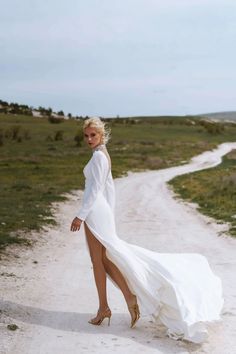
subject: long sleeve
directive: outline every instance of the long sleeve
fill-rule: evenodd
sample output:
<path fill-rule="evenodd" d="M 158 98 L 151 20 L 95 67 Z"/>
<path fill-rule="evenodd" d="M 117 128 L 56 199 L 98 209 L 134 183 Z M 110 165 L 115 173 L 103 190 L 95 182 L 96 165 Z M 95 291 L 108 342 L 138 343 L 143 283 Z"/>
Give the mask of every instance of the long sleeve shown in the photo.
<path fill-rule="evenodd" d="M 109 169 L 109 164 L 107 159 L 103 152 L 99 151 L 95 151 L 91 159 L 89 169 L 90 167 L 89 175 L 86 179 L 84 192 L 83 196 L 82 205 L 79 211 L 76 215 L 80 220 L 85 220 L 90 211 L 91 210 L 99 192 L 103 190 L 105 184 Z"/>

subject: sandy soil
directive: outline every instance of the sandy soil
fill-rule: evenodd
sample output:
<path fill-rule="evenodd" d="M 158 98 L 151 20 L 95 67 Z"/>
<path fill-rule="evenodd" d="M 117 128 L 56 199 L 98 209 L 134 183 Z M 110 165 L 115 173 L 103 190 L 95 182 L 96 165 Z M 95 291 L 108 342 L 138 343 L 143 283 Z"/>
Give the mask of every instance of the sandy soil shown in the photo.
<path fill-rule="evenodd" d="M 192 159 L 189 164 L 163 170 L 138 173 L 129 173 L 127 177 L 120 178 L 115 180 L 117 194 L 116 215 L 117 230 L 120 237 L 129 242 L 160 252 L 199 252 L 207 257 L 212 268 L 221 278 L 223 283 L 225 302 L 221 323 L 209 328 L 209 338 L 203 345 L 197 345 L 182 341 L 175 341 L 166 337 L 164 328 L 154 324 L 150 317 L 142 317 L 133 330 L 129 328 L 130 318 L 121 292 L 108 280 L 108 298 L 112 312 L 111 325 L 107 326 L 106 319 L 101 326 L 92 326 L 87 322 L 96 312 L 98 307 L 97 296 L 90 259 L 85 241 L 85 237 L 83 227 L 77 234 L 69 231 L 71 221 L 81 201 L 82 191 L 75 191 L 68 196 L 68 202 L 54 204 L 54 213 L 58 223 L 57 227 L 45 227 L 43 232 L 33 233 L 31 237 L 37 241 L 33 248 L 19 250 L 11 248 L 7 257 L 1 260 L 0 282 L 1 294 L 0 354 L 44 354 L 119 353 L 160 353 L 177 354 L 188 353 L 231 354 L 236 352 L 236 324 L 235 259 L 236 240 L 223 234 L 228 225 L 219 225 L 211 219 L 196 212 L 196 206 L 176 199 L 166 182 L 174 176 L 214 166 L 221 162 L 221 156 L 236 147 L 236 143 L 226 143 L 220 145 L 217 149 L 200 155 Z M 15 324 L 19 327 L 14 332 L 6 327 L 10 324 Z"/>

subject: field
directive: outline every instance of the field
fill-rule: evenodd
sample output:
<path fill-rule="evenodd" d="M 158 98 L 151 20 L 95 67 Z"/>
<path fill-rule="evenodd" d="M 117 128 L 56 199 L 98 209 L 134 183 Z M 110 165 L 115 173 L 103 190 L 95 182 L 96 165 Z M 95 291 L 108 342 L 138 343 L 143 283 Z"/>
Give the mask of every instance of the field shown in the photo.
<path fill-rule="evenodd" d="M 82 143 L 80 147 L 75 140 L 75 136 L 81 136 L 82 121 L 71 119 L 56 124 L 51 122 L 46 118 L 37 118 L 20 115 L 0 114 L 0 191 L 1 195 L 0 208 L 1 227 L 0 232 L 0 248 L 4 249 L 9 243 L 18 243 L 31 244 L 27 234 L 30 230 L 40 229 L 45 223 L 54 223 L 50 209 L 51 202 L 65 200 L 63 193 L 83 188 L 84 179 L 82 172 L 84 166 L 90 157 L 91 151 Z M 146 169 L 158 169 L 186 163 L 193 156 L 213 148 L 219 143 L 229 141 L 235 141 L 236 133 L 236 124 L 213 124 L 218 128 L 212 130 L 197 118 L 191 117 L 138 117 L 134 119 L 110 119 L 107 124 L 112 128 L 112 138 L 108 146 L 112 161 L 113 177 L 122 176 L 129 170 L 138 171 Z M 229 176 L 235 172 L 235 159 L 229 159 L 231 163 L 226 162 L 221 166 L 208 171 L 204 171 L 204 179 L 211 178 L 221 167 L 221 177 Z M 218 188 L 223 180 L 219 178 L 214 186 L 209 182 L 207 191 L 211 194 L 211 188 L 219 189 L 224 195 L 224 191 Z M 216 212 L 215 216 L 225 221 L 224 213 Z M 194 175 L 201 185 L 201 173 L 199 173 Z M 189 193 L 185 192 L 183 196 L 190 196 L 191 192 L 189 189 Z M 192 175 L 181 178 L 193 179 Z M 209 208 L 214 211 L 214 205 Z"/>
<path fill-rule="evenodd" d="M 187 200 L 198 204 L 198 210 L 203 213 L 211 216 L 218 220 L 218 223 L 227 222 L 229 223 L 230 227 L 229 231 L 232 236 L 236 236 L 236 150 L 233 150 L 223 158 L 223 162 L 215 168 L 201 171 L 177 177 L 169 182 L 174 188 L 177 193 L 183 198 Z"/>

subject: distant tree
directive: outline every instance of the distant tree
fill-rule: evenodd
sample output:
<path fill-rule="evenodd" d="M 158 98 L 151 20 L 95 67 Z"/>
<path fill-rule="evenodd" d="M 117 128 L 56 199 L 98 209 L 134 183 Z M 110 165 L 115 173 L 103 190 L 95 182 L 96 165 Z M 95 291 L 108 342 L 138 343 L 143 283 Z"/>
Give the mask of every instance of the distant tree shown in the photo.
<path fill-rule="evenodd" d="M 41 115 L 46 116 L 51 116 L 52 112 L 52 108 L 48 107 L 50 108 L 45 108 L 41 106 L 38 107 L 38 111 L 39 111 Z"/>
<path fill-rule="evenodd" d="M 20 106 L 16 103 L 12 102 L 11 101 L 10 106 L 14 108 L 18 108 Z"/>
<path fill-rule="evenodd" d="M 45 108 L 41 106 L 38 107 L 38 111 L 39 111 L 41 115 L 46 115 L 46 110 L 47 112 L 46 108 Z"/>
<path fill-rule="evenodd" d="M 48 107 L 47 111 L 47 115 L 50 116 L 51 116 L 53 111 L 51 107 Z"/>
<path fill-rule="evenodd" d="M 64 112 L 61 110 L 56 113 L 60 116 L 64 116 Z"/>
<path fill-rule="evenodd" d="M 72 114 L 70 113 L 68 113 L 68 118 L 71 119 L 72 118 Z"/>
<path fill-rule="evenodd" d="M 2 107 L 7 107 L 9 105 L 8 102 L 1 100 L 0 101 L 0 105 L 4 106 Z"/>
<path fill-rule="evenodd" d="M 29 109 L 28 105 L 24 105 L 22 104 L 18 106 L 22 109 L 24 109 L 28 110 Z"/>

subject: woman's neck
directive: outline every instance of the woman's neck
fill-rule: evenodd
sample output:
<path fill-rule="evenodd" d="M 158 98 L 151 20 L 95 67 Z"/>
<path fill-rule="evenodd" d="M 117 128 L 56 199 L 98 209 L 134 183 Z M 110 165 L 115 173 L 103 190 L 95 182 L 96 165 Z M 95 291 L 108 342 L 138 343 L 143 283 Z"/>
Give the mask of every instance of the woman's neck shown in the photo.
<path fill-rule="evenodd" d="M 106 148 L 105 144 L 101 143 L 102 144 L 99 144 L 91 150 L 93 150 L 93 152 L 99 150 Z"/>

